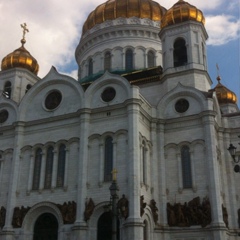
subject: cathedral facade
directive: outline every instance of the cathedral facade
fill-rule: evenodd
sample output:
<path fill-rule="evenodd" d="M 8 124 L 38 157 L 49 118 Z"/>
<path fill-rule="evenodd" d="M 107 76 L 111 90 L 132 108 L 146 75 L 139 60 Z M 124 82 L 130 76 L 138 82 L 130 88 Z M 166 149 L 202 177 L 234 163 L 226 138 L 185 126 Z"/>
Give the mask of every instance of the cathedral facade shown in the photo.
<path fill-rule="evenodd" d="M 39 66 L 37 61 L 25 48 L 26 25 L 22 25 L 24 32 L 20 47 L 2 59 L 0 77 L 0 240 L 112 240 L 237 240 L 240 232 L 239 168 L 240 152 L 237 147 L 240 133 L 240 114 L 235 93 L 222 85 L 220 76 L 217 77 L 218 83 L 215 87 L 208 73 L 206 43 L 208 36 L 205 27 L 205 19 L 202 11 L 184 1 L 180 0 L 168 10 L 153 0 L 108 0 L 90 13 L 83 26 L 81 39 L 76 49 L 75 55 L 79 68 L 77 79 L 61 74 L 53 66 L 44 78 L 37 77 Z M 117 196 L 111 197 L 109 187 L 118 185 Z M 236 152 L 231 155 L 229 151 L 229 143 Z"/>

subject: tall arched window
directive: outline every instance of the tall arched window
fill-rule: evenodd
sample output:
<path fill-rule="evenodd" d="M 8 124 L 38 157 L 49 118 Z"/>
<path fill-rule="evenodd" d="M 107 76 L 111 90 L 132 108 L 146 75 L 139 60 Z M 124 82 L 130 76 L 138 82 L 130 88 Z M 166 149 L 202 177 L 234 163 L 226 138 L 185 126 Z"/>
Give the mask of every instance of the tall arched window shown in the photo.
<path fill-rule="evenodd" d="M 31 84 L 28 84 L 26 87 L 25 93 L 27 93 L 32 86 Z"/>
<path fill-rule="evenodd" d="M 46 189 L 50 189 L 51 187 L 52 176 L 53 166 L 53 160 L 54 154 L 53 150 L 54 150 L 52 146 L 50 146 L 49 148 L 48 146 L 47 153 L 46 162 L 45 179 L 44 188 Z"/>
<path fill-rule="evenodd" d="M 92 75 L 93 73 L 93 62 L 92 58 L 89 59 L 88 70 L 88 76 Z"/>
<path fill-rule="evenodd" d="M 59 148 L 58 159 L 58 163 L 57 178 L 57 182 L 56 186 L 59 187 L 63 187 L 64 185 L 65 166 L 66 152 L 66 146 L 63 144 L 61 144 Z"/>
<path fill-rule="evenodd" d="M 192 180 L 191 163 L 189 147 L 187 146 L 183 146 L 181 149 L 181 154 L 182 170 L 183 184 L 183 188 L 191 188 L 192 186 Z"/>
<path fill-rule="evenodd" d="M 149 51 L 147 55 L 147 60 L 149 69 L 151 67 L 154 67 L 154 52 L 153 51 Z"/>
<path fill-rule="evenodd" d="M 126 70 L 133 70 L 133 51 L 131 49 L 127 49 L 125 57 L 125 66 Z"/>
<path fill-rule="evenodd" d="M 39 189 L 40 179 L 41 170 L 42 156 L 42 149 L 40 148 L 38 148 L 35 153 L 34 171 L 33 174 L 33 183 L 32 188 L 33 190 L 37 190 Z"/>
<path fill-rule="evenodd" d="M 188 60 L 187 59 L 187 52 L 186 43 L 184 39 L 182 38 L 178 38 L 174 43 L 174 50 L 173 54 L 174 56 L 174 67 L 182 66 L 187 64 Z"/>
<path fill-rule="evenodd" d="M 104 70 L 110 70 L 111 68 L 111 53 L 110 52 L 106 52 L 104 56 Z"/>
<path fill-rule="evenodd" d="M 11 93 L 12 89 L 11 91 L 12 86 L 11 81 L 10 83 L 9 81 L 5 83 L 4 88 L 3 94 L 6 98 L 11 99 Z"/>
<path fill-rule="evenodd" d="M 113 160 L 113 140 L 110 136 L 105 139 L 105 148 L 104 165 L 104 181 L 111 181 L 112 179 Z"/>

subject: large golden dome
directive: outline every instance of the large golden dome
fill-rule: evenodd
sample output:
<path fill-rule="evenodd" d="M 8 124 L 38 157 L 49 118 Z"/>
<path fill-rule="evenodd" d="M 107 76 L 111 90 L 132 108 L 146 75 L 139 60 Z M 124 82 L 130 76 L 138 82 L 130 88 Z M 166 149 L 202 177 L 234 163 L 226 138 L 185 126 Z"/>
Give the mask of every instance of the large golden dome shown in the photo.
<path fill-rule="evenodd" d="M 166 9 L 156 2 L 151 0 L 109 0 L 104 3 L 100 5 L 93 11 L 89 15 L 83 26 L 82 35 L 87 31 L 92 28 L 97 24 L 100 24 L 108 20 L 113 20 L 121 17 L 126 18 L 135 17 L 142 18 L 146 18 L 150 19 L 154 21 L 161 21 L 162 17 L 166 11 Z"/>
<path fill-rule="evenodd" d="M 236 94 L 224 86 L 220 83 L 221 78 L 219 76 L 217 77 L 218 83 L 214 89 L 213 89 L 216 93 L 219 104 L 226 104 L 230 103 L 235 104 L 237 102 L 237 98 Z"/>
<path fill-rule="evenodd" d="M 205 24 L 205 19 L 203 14 L 202 11 L 201 11 L 194 6 L 182 0 L 179 0 L 176 4 L 172 5 L 174 6 L 168 10 L 162 19 L 161 24 L 161 28 L 163 28 L 167 26 L 172 25 L 190 20 L 199 22 Z"/>
<path fill-rule="evenodd" d="M 21 40 L 22 46 L 6 56 L 7 57 L 4 57 L 1 64 L 1 68 L 2 70 L 6 70 L 19 67 L 19 68 L 23 68 L 27 69 L 33 73 L 37 75 L 39 68 L 39 66 L 37 60 L 25 49 L 24 45 L 26 41 L 24 39 Z"/>

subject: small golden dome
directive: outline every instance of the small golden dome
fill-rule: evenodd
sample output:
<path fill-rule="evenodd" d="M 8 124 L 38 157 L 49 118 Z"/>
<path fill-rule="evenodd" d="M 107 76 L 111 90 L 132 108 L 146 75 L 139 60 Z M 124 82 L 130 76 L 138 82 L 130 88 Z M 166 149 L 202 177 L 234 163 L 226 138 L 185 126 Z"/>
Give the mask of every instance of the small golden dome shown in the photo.
<path fill-rule="evenodd" d="M 161 28 L 163 28 L 167 26 L 172 25 L 190 20 L 199 22 L 205 24 L 205 18 L 202 12 L 194 6 L 182 0 L 180 0 L 175 4 L 174 4 L 172 8 L 169 9 L 163 17 L 162 20 L 161 24 Z"/>
<path fill-rule="evenodd" d="M 22 42 L 22 46 L 6 56 L 6 57 L 3 58 L 1 65 L 1 69 L 3 70 L 7 70 L 13 68 L 18 68 L 16 67 L 23 68 L 28 69 L 28 70 L 37 75 L 39 68 L 39 66 L 37 60 L 25 49 L 23 41 L 20 42 Z"/>
<path fill-rule="evenodd" d="M 221 78 L 219 76 L 217 77 L 218 83 L 214 89 L 213 89 L 216 93 L 219 104 L 226 104 L 230 103 L 235 104 L 237 102 L 237 98 L 236 94 L 224 86 L 220 83 Z"/>
<path fill-rule="evenodd" d="M 121 17 L 124 18 L 138 17 L 139 18 L 146 18 L 150 19 L 154 21 L 161 21 L 162 17 L 166 11 L 166 9 L 156 2 L 151 0 L 109 0 L 104 3 L 100 5 L 93 11 L 89 15 L 83 26 L 82 35 L 87 31 L 95 26 L 95 25 L 100 24 L 108 20 L 113 20 Z"/>

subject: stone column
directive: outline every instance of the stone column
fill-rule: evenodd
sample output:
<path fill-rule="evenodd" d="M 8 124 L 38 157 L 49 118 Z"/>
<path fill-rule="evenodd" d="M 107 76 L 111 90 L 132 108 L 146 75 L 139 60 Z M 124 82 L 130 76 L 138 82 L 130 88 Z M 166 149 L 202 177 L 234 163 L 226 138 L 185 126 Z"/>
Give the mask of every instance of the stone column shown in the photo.
<path fill-rule="evenodd" d="M 10 179 L 9 183 L 8 194 L 6 212 L 6 216 L 5 225 L 2 230 L 0 234 L 0 239 L 3 240 L 13 240 L 14 238 L 14 231 L 12 227 L 12 219 L 14 207 L 16 206 L 16 196 L 18 175 L 20 163 L 20 158 L 23 139 L 24 133 L 24 124 L 21 122 L 17 122 L 15 126 L 15 130 L 14 149 L 12 157 L 11 175 L 9 179 Z"/>
<path fill-rule="evenodd" d="M 88 143 L 90 119 L 90 111 L 89 109 L 85 109 L 81 112 L 80 119 L 80 132 L 79 159 L 78 174 L 78 178 L 77 187 L 78 185 L 77 194 L 77 207 L 76 220 L 73 228 L 72 229 L 74 233 L 74 239 L 82 240 L 86 240 L 87 238 L 87 225 L 84 219 L 85 204 L 85 200 L 87 197 L 87 188 L 86 184 L 87 184 L 88 152 Z"/>
<path fill-rule="evenodd" d="M 158 186 L 159 190 L 159 194 L 158 198 L 160 202 L 159 219 L 160 224 L 164 226 L 166 226 L 168 225 L 167 216 L 167 209 L 166 211 L 167 205 L 166 186 L 166 161 L 164 149 L 165 142 L 164 141 L 164 122 L 159 122 L 157 126 L 157 140 L 158 148 L 157 146 L 158 151 L 157 155 L 159 164 L 158 165 L 158 182 L 159 182 Z M 162 212 L 161 210 L 162 208 Z"/>
<path fill-rule="evenodd" d="M 143 222 L 140 216 L 140 194 L 141 196 L 140 189 L 140 156 L 139 145 L 140 147 L 139 138 L 139 117 L 140 105 L 141 103 L 139 99 L 133 99 L 127 107 L 128 115 L 128 164 L 129 162 L 128 169 L 128 187 L 129 209 L 129 216 L 124 226 L 127 228 L 127 239 L 125 240 L 130 240 L 134 239 L 143 240 Z"/>
<path fill-rule="evenodd" d="M 218 167 L 216 147 L 218 144 L 216 137 L 215 122 L 215 112 L 209 111 L 204 114 L 202 119 L 204 127 L 204 132 L 206 148 L 206 156 L 208 176 L 209 188 L 209 197 L 211 205 L 212 221 L 211 225 L 214 228 L 213 233 L 213 238 L 220 240 L 226 240 L 224 231 L 225 229 L 225 225 L 223 221 L 222 206 L 220 183 L 219 165 Z"/>

